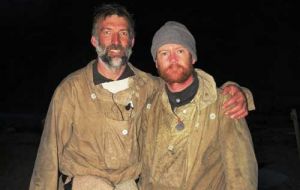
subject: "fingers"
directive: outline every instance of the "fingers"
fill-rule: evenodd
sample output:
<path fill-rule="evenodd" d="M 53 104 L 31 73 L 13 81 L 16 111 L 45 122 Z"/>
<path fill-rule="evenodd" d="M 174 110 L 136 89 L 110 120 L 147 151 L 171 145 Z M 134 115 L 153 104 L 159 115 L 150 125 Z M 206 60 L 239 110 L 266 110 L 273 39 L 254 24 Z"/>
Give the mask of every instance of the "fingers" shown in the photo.
<path fill-rule="evenodd" d="M 230 118 L 235 119 L 240 119 L 246 117 L 248 114 L 248 112 L 246 104 L 241 105 L 243 106 L 238 105 L 234 107 L 233 108 L 226 111 L 225 114 L 229 116 Z"/>
<path fill-rule="evenodd" d="M 227 94 L 233 95 L 228 99 L 228 100 L 223 103 L 222 107 L 226 110 L 225 113 L 227 115 L 231 118 L 236 119 L 238 119 L 246 117 L 248 114 L 248 109 L 246 99 L 244 95 L 240 89 L 237 86 L 233 85 L 229 85 L 225 87 L 224 88 L 222 94 L 226 95 Z"/>
<path fill-rule="evenodd" d="M 228 85 L 224 87 L 222 93 L 224 95 L 229 94 L 234 95 L 238 90 L 236 86 L 232 85 Z"/>
<path fill-rule="evenodd" d="M 245 118 L 248 114 L 250 112 L 247 111 L 241 115 L 236 116 L 235 119 L 240 119 Z"/>
<path fill-rule="evenodd" d="M 223 88 L 222 94 L 225 95 L 229 93 L 230 91 L 230 85 L 226 86 Z"/>
<path fill-rule="evenodd" d="M 231 98 L 227 100 L 223 103 L 223 106 L 222 104 L 223 109 L 228 109 L 228 108 L 236 103 L 236 100 L 233 98 Z"/>
<path fill-rule="evenodd" d="M 243 103 L 244 104 L 246 100 L 244 98 L 243 94 L 240 92 L 236 93 L 235 94 L 235 95 L 231 97 L 226 101 L 223 104 L 223 108 L 225 109 L 235 104 L 240 104 L 241 107 Z"/>

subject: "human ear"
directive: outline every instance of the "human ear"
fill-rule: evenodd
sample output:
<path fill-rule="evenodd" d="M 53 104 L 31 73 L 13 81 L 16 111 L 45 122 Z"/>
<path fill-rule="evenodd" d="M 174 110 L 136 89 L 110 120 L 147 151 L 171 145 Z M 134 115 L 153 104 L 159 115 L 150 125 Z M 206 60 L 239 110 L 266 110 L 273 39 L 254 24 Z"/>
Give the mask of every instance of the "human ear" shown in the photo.
<path fill-rule="evenodd" d="M 90 41 L 92 45 L 96 48 L 98 44 L 98 41 L 95 36 L 92 36 Z"/>

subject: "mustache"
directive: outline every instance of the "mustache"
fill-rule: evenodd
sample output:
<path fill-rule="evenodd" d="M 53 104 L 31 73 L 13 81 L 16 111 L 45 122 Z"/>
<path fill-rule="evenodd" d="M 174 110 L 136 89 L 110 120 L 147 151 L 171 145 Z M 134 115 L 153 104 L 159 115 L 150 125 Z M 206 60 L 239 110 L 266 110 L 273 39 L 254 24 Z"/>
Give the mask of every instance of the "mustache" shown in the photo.
<path fill-rule="evenodd" d="M 177 68 L 178 69 L 183 68 L 183 66 L 179 64 L 175 63 L 177 64 L 172 64 L 167 67 L 167 69 L 172 69 Z"/>
<path fill-rule="evenodd" d="M 118 45 L 113 44 L 111 45 L 106 48 L 108 50 L 106 51 L 113 50 L 123 50 L 124 49 L 120 44 Z"/>

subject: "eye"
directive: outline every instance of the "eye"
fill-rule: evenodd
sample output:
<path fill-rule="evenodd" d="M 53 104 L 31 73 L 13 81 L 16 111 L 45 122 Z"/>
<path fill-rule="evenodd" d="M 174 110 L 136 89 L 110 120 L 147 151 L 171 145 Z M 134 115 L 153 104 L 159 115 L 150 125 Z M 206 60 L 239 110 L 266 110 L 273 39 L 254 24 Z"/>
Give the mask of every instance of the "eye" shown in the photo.
<path fill-rule="evenodd" d="M 159 56 L 164 57 L 168 56 L 168 52 L 166 51 L 161 51 L 160 53 L 159 51 Z"/>
<path fill-rule="evenodd" d="M 106 36 L 110 36 L 111 35 L 111 31 L 109 30 L 103 30 L 102 33 Z"/>
<path fill-rule="evenodd" d="M 120 37 L 128 37 L 129 36 L 129 32 L 127 31 L 120 31 L 119 33 Z"/>
<path fill-rule="evenodd" d="M 167 55 L 167 52 L 162 52 L 162 55 L 165 56 Z"/>
<path fill-rule="evenodd" d="M 177 51 L 178 54 L 183 54 L 184 53 L 184 49 L 180 49 L 178 50 Z"/>

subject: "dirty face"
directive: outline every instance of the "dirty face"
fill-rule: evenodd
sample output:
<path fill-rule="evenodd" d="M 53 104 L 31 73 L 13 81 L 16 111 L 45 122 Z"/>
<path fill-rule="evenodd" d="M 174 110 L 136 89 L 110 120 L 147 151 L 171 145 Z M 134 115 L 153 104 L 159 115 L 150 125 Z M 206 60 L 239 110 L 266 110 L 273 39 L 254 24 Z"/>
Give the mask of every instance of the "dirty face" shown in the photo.
<path fill-rule="evenodd" d="M 193 61 L 192 56 L 188 50 L 188 49 L 181 45 L 177 44 L 166 44 L 157 49 L 156 65 L 157 69 L 160 76 L 162 78 L 168 83 L 181 83 L 185 81 L 192 75 L 193 69 L 193 63 L 194 65 L 195 61 Z"/>
<path fill-rule="evenodd" d="M 120 17 L 116 15 L 111 15 L 113 16 L 109 16 L 102 20 L 99 20 L 97 36 L 92 36 L 91 42 L 96 49 L 99 58 L 110 67 L 118 68 L 122 65 L 127 63 L 132 52 L 132 48 L 134 40 L 130 38 L 128 27 L 128 22 L 124 17 Z"/>

